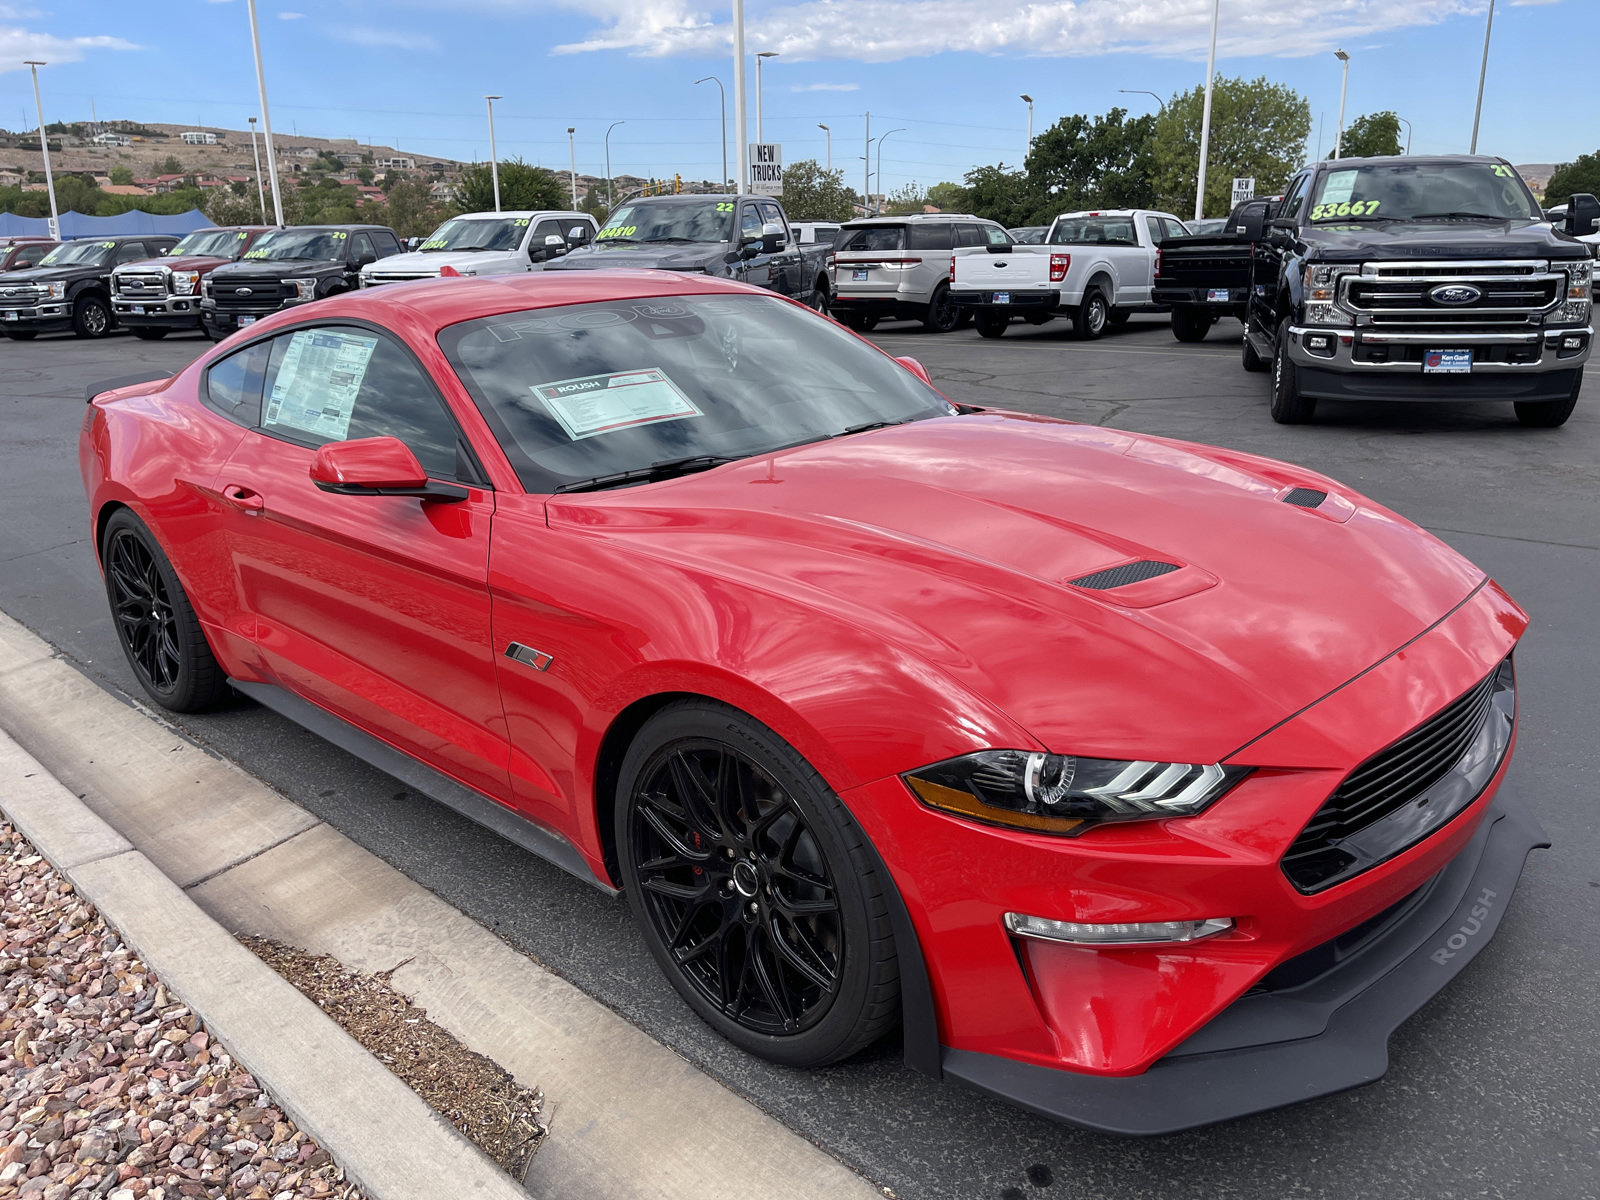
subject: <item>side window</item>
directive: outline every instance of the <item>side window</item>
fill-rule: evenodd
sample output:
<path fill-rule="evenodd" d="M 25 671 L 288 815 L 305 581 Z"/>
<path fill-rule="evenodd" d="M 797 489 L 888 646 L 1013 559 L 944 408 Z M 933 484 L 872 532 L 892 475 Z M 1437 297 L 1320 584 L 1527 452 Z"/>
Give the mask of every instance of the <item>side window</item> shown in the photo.
<path fill-rule="evenodd" d="M 118 245 L 114 259 L 114 265 L 119 265 L 153 256 L 153 251 L 148 252 L 142 242 L 124 242 Z"/>
<path fill-rule="evenodd" d="M 1165 237 L 1171 238 L 1186 236 L 1188 231 L 1184 225 L 1175 218 L 1167 217 L 1161 217 L 1161 223 Z"/>
<path fill-rule="evenodd" d="M 359 265 L 376 260 L 377 256 L 373 243 L 369 235 L 365 233 L 356 233 L 350 238 L 348 253 L 350 262 L 355 265 Z"/>
<path fill-rule="evenodd" d="M 1309 175 L 1301 175 L 1291 182 L 1290 186 L 1286 193 L 1279 215 L 1286 218 L 1297 217 L 1303 203 Z"/>
<path fill-rule="evenodd" d="M 947 250 L 955 247 L 954 222 L 938 221 L 936 222 L 908 222 L 907 248 L 915 250 Z"/>
<path fill-rule="evenodd" d="M 981 246 L 984 242 L 981 229 L 978 225 L 962 223 L 955 227 L 956 241 L 956 246 Z"/>
<path fill-rule="evenodd" d="M 988 245 L 1011 245 L 1011 237 L 1008 231 L 1001 227 L 993 225 L 983 225 L 981 229 Z"/>
<path fill-rule="evenodd" d="M 783 215 L 777 205 L 769 202 L 762 202 L 759 206 L 763 222 L 784 225 Z"/>
<path fill-rule="evenodd" d="M 367 330 L 350 327 L 299 329 L 276 339 L 264 384 L 264 410 L 260 426 L 265 432 L 307 445 L 378 436 L 396 436 L 410 448 L 430 477 L 456 477 L 459 430 L 436 390 L 410 356 L 392 339 Z"/>
<path fill-rule="evenodd" d="M 746 204 L 741 210 L 741 235 L 751 235 L 760 236 L 762 221 L 760 214 L 755 204 Z"/>
<path fill-rule="evenodd" d="M 400 252 L 400 245 L 395 236 L 387 231 L 376 231 L 371 235 L 375 246 L 377 257 L 387 257 Z"/>
<path fill-rule="evenodd" d="M 245 348 L 215 362 L 206 370 L 203 391 L 205 402 L 217 412 L 243 425 L 255 426 L 260 418 L 264 376 L 272 343 L 264 341 Z"/>
<path fill-rule="evenodd" d="M 1163 233 L 1158 218 L 1147 214 L 1144 219 L 1149 240 L 1152 245 L 1159 244 L 1163 237 Z"/>

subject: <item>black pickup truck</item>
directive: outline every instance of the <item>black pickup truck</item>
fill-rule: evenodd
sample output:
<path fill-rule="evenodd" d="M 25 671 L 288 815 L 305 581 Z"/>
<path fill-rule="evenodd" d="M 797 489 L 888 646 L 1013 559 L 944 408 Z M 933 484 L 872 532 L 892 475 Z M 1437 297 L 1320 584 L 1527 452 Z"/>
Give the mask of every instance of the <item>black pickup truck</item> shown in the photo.
<path fill-rule="evenodd" d="M 612 268 L 661 269 L 705 274 L 742 281 L 781 293 L 825 312 L 830 298 L 826 261 L 833 248 L 828 242 L 802 245 L 794 237 L 780 202 L 765 196 L 712 194 L 651 197 L 622 202 L 611 215 L 590 246 L 580 247 L 544 266 L 545 271 L 587 270 Z"/>
<path fill-rule="evenodd" d="M 1208 234 L 1164 238 L 1158 245 L 1152 294 L 1153 303 L 1171 308 L 1171 328 L 1178 342 L 1201 342 L 1214 324 L 1225 315 L 1245 320 L 1254 244 L 1244 236 L 1248 229 L 1260 230 L 1275 208 L 1275 199 L 1261 198 L 1244 201 L 1233 210 L 1218 233 Z"/>
<path fill-rule="evenodd" d="M 1243 355 L 1245 370 L 1272 370 L 1271 416 L 1281 424 L 1312 420 L 1319 400 L 1512 402 L 1520 424 L 1536 427 L 1560 426 L 1574 409 L 1592 342 L 1590 247 L 1576 239 L 1595 231 L 1600 205 L 1592 194 L 1574 195 L 1562 230 L 1554 229 L 1513 167 L 1503 159 L 1484 156 L 1405 156 L 1343 159 L 1315 163 L 1295 174 L 1270 225 L 1246 231 L 1255 241 Z"/>
<path fill-rule="evenodd" d="M 208 335 L 217 340 L 278 310 L 358 288 L 361 266 L 401 252 L 400 241 L 392 229 L 379 225 L 351 225 L 300 226 L 278 229 L 259 236 L 239 261 L 217 267 L 202 279 L 201 322 Z"/>
<path fill-rule="evenodd" d="M 72 330 L 78 337 L 103 338 L 117 327 L 110 300 L 112 270 L 119 264 L 165 255 L 179 239 L 164 235 L 128 235 L 66 242 L 54 247 L 33 268 L 7 273 L 0 285 L 0 329 L 11 340 L 29 340 L 44 332 Z"/>

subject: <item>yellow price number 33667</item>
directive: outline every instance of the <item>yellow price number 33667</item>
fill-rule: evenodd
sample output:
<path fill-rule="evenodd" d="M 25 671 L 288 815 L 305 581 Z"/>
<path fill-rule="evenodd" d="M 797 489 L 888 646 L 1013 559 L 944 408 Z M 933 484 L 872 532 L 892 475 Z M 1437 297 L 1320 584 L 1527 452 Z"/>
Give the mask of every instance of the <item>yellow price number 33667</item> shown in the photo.
<path fill-rule="evenodd" d="M 1378 211 L 1381 202 L 1376 200 L 1362 201 L 1361 200 L 1334 204 L 1319 204 L 1312 207 L 1311 220 L 1316 221 L 1354 216 L 1373 215 Z"/>

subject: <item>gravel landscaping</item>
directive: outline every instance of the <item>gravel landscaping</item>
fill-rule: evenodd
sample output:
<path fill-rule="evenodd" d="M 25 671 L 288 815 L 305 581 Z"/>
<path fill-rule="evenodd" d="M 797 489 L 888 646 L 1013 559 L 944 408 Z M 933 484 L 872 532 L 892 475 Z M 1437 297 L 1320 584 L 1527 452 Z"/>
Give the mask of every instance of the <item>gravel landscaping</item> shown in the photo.
<path fill-rule="evenodd" d="M 4 890 L 0 934 L 0 1198 L 51 1200 L 93 1196 L 119 1200 L 165 1200 L 200 1196 L 268 1200 L 309 1197 L 357 1200 L 362 1194 L 316 1142 L 295 1127 L 187 1008 L 174 997 L 60 874 L 7 824 L 0 822 L 0 890 Z"/>

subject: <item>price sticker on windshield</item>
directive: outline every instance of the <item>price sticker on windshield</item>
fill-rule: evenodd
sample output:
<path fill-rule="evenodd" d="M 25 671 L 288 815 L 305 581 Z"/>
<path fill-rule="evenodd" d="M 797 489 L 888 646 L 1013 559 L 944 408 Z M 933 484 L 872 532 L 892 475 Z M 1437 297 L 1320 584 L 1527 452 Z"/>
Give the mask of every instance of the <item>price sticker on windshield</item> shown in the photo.
<path fill-rule="evenodd" d="M 604 375 L 589 376 L 530 386 L 530 390 L 573 441 L 631 427 L 704 415 L 700 409 L 659 369 L 649 368 Z"/>

